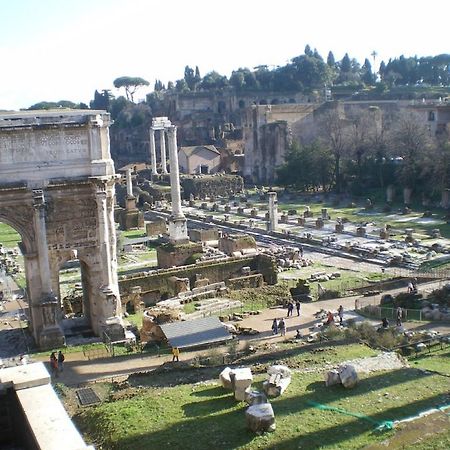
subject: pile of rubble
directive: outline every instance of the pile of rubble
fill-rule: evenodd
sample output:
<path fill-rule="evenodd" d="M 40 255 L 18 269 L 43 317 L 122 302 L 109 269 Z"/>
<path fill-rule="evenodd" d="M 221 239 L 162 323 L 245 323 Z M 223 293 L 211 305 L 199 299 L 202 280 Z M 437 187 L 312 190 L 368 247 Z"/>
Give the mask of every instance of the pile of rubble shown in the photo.
<path fill-rule="evenodd" d="M 232 369 L 227 367 L 219 374 L 219 380 L 224 388 L 233 391 L 235 399 L 239 401 L 245 401 L 248 405 L 245 415 L 247 428 L 256 433 L 260 433 L 268 431 L 275 431 L 276 427 L 275 422 L 275 417 L 272 405 L 268 402 L 268 397 L 277 397 L 283 394 L 291 382 L 291 372 L 288 367 L 280 365 L 274 365 L 267 370 L 268 378 L 263 384 L 264 393 L 251 388 L 253 377 L 250 367 Z"/>

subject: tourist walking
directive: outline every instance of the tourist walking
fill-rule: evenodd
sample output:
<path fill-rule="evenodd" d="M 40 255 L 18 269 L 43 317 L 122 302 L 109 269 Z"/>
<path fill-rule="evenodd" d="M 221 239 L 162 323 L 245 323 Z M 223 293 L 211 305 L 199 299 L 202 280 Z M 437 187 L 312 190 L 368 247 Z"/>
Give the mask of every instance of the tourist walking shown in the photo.
<path fill-rule="evenodd" d="M 338 313 L 340 324 L 341 326 L 343 322 L 343 320 L 344 310 L 342 305 L 340 305 L 338 309 Z"/>
<path fill-rule="evenodd" d="M 58 360 L 58 368 L 60 372 L 63 372 L 64 363 L 65 359 L 65 357 L 61 350 L 58 353 L 57 362 Z"/>
<path fill-rule="evenodd" d="M 172 356 L 173 354 L 172 362 L 177 361 L 177 362 L 179 361 L 179 357 L 180 351 L 178 347 L 173 347 L 172 350 Z"/>
<path fill-rule="evenodd" d="M 300 316 L 300 312 L 301 304 L 299 300 L 297 300 L 296 303 L 297 316 Z"/>
<path fill-rule="evenodd" d="M 397 321 L 396 323 L 398 327 L 402 326 L 402 316 L 403 312 L 401 307 L 399 306 L 397 309 L 396 314 Z"/>
<path fill-rule="evenodd" d="M 294 307 L 293 303 L 290 300 L 287 307 L 288 310 L 287 315 L 287 317 L 292 316 Z"/>
<path fill-rule="evenodd" d="M 281 336 L 285 336 L 286 334 L 286 326 L 283 318 L 279 320 L 278 327 L 280 331 Z"/>
<path fill-rule="evenodd" d="M 273 319 L 272 326 L 272 331 L 274 335 L 277 335 L 278 333 L 278 321 L 275 317 L 275 319 Z"/>
<path fill-rule="evenodd" d="M 52 352 L 50 356 L 50 361 L 51 375 L 55 377 L 55 378 L 58 377 L 58 362 L 57 357 L 55 352 Z"/>

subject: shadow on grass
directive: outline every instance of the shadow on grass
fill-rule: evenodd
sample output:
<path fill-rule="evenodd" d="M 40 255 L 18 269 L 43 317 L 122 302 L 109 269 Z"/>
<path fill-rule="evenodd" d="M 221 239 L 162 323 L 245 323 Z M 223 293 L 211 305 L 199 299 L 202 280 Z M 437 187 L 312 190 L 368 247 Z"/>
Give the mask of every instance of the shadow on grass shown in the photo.
<path fill-rule="evenodd" d="M 346 442 L 359 436 L 364 433 L 369 433 L 373 436 L 379 436 L 384 440 L 391 432 L 376 431 L 374 423 L 377 422 L 381 423 L 385 421 L 399 420 L 416 414 L 427 409 L 440 405 L 442 400 L 442 395 L 435 395 L 403 405 L 393 407 L 378 413 L 368 415 L 369 421 L 358 419 L 353 420 L 349 423 L 341 423 L 333 426 L 327 427 L 300 435 L 288 437 L 266 447 L 269 450 L 289 450 L 299 448 L 312 449 L 317 449 L 335 445 L 342 449 L 351 447 Z M 283 405 L 284 408 L 292 407 L 296 405 L 303 409 L 304 405 L 304 400 L 299 400 L 293 405 Z M 330 410 L 330 422 L 337 422 L 333 415 L 340 414 Z M 275 415 L 279 414 L 278 408 L 274 405 Z M 351 448 L 359 448 L 353 443 Z M 356 411 L 359 406 L 355 405 Z"/>
<path fill-rule="evenodd" d="M 199 391 L 193 392 L 192 395 L 198 397 L 223 396 L 229 394 L 230 391 L 226 391 L 222 386 L 217 386 Z"/>
<path fill-rule="evenodd" d="M 152 432 L 138 434 L 120 439 L 114 442 L 107 442 L 104 448 L 122 450 L 149 450 L 156 449 L 187 450 L 200 450 L 205 449 L 226 450 L 239 448 L 246 445 L 254 439 L 256 435 L 245 429 L 244 409 L 242 408 L 215 415 L 202 415 L 194 414 L 188 419 L 169 424 L 165 428 Z"/>
<path fill-rule="evenodd" d="M 217 395 L 221 395 L 221 397 L 217 397 L 211 398 L 207 400 L 201 401 L 195 401 L 191 403 L 186 404 L 182 407 L 186 416 L 191 417 L 206 416 L 219 413 L 230 409 L 236 406 L 237 401 L 236 401 L 232 392 L 224 392 L 224 389 L 222 387 L 222 392 Z M 226 396 L 223 394 L 227 394 Z"/>

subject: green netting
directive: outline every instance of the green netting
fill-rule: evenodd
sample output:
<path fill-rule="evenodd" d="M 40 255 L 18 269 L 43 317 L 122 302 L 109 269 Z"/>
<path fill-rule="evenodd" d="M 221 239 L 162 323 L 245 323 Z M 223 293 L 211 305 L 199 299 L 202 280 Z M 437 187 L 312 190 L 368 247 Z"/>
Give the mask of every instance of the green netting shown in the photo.
<path fill-rule="evenodd" d="M 377 430 L 388 430 L 393 429 L 394 425 L 393 421 L 377 421 L 366 415 L 358 413 L 351 412 L 343 409 L 322 404 L 310 401 L 306 402 L 312 406 L 318 409 L 336 412 L 342 414 L 358 418 L 359 419 L 365 420 L 369 422 L 375 426 Z"/>
<path fill-rule="evenodd" d="M 440 411 L 445 413 L 445 410 L 450 409 L 450 404 L 440 406 L 418 413 L 417 415 L 408 417 L 404 419 L 393 421 L 377 421 L 366 415 L 345 410 L 345 409 L 330 406 L 318 403 L 311 401 L 306 402 L 311 406 L 323 410 L 331 411 L 365 420 L 376 426 L 376 429 L 381 431 L 393 429 L 394 423 L 398 423 L 413 420 L 422 416 L 430 412 L 436 411 Z M 445 414 L 450 415 L 450 412 Z"/>

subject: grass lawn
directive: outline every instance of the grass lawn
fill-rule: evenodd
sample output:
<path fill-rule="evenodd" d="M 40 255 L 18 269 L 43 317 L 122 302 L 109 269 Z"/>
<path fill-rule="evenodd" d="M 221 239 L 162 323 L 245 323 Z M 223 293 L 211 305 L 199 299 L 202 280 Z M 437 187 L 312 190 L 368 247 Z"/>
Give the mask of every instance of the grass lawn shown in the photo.
<path fill-rule="evenodd" d="M 132 239 L 146 236 L 146 233 L 145 228 L 141 228 L 143 229 L 137 229 L 124 231 L 120 231 L 120 232 L 124 238 Z"/>
<path fill-rule="evenodd" d="M 445 395 L 448 391 L 448 378 L 412 368 L 361 375 L 360 383 L 352 390 L 347 390 L 341 386 L 325 387 L 322 374 L 316 370 L 306 373 L 294 372 L 291 384 L 283 396 L 271 400 L 276 418 L 277 431 L 257 436 L 245 428 L 245 403 L 236 402 L 230 392 L 223 389 L 216 381 L 221 368 L 210 371 L 212 382 L 191 383 L 197 373 L 197 380 L 202 381 L 201 369 L 178 370 L 179 381 L 168 388 L 170 373 L 156 374 L 165 384 L 158 387 L 152 384 L 151 375 L 138 378 L 138 386 L 117 391 L 112 400 L 95 407 L 83 410 L 76 416 L 76 422 L 89 441 L 102 448 L 127 450 L 163 448 L 180 449 L 297 449 L 315 449 L 324 448 L 357 449 L 389 439 L 396 431 L 376 431 L 376 425 L 382 422 L 405 418 L 446 401 Z M 317 353 L 300 351 L 297 347 L 298 355 L 292 355 L 288 360 L 280 358 L 284 363 L 298 367 L 304 364 L 317 369 L 325 362 L 334 362 L 365 355 L 370 356 L 373 351 L 359 344 L 348 344 Z M 313 404 L 322 404 L 351 413 L 362 414 L 364 419 L 334 411 L 319 409 Z M 265 375 L 256 374 L 253 385 L 259 389 Z M 445 436 L 439 435 L 439 440 L 445 443 Z M 427 440 L 429 446 L 433 441 Z"/>
<path fill-rule="evenodd" d="M 420 206 L 414 206 L 412 214 L 406 215 L 400 215 L 404 205 L 399 204 L 395 205 L 390 213 L 383 212 L 380 205 L 375 205 L 374 210 L 366 211 L 364 208 L 364 202 L 360 202 L 354 207 L 337 207 L 324 201 L 323 203 L 309 203 L 287 202 L 283 200 L 279 200 L 279 211 L 287 211 L 295 208 L 300 215 L 308 205 L 316 218 L 321 215 L 321 208 L 327 208 L 327 212 L 334 221 L 337 217 L 346 218 L 354 223 L 365 222 L 374 222 L 379 225 L 386 224 L 390 224 L 394 230 L 403 230 L 406 228 L 413 228 L 416 234 L 421 235 L 422 238 L 427 237 L 432 229 L 439 228 L 444 238 L 450 239 L 450 224 L 447 224 L 442 218 L 445 214 L 442 209 L 431 209 L 433 216 L 433 221 L 423 220 L 421 215 L 428 209 Z"/>
<path fill-rule="evenodd" d="M 413 367 L 432 371 L 436 371 L 444 374 L 450 377 L 450 349 L 448 346 L 442 350 L 434 351 L 427 353 L 420 354 L 420 356 L 416 358 L 410 358 L 410 363 Z"/>
<path fill-rule="evenodd" d="M 16 247 L 21 240 L 20 234 L 16 232 L 15 229 L 4 223 L 0 223 L 0 243 L 4 245 L 7 248 L 12 248 Z"/>

